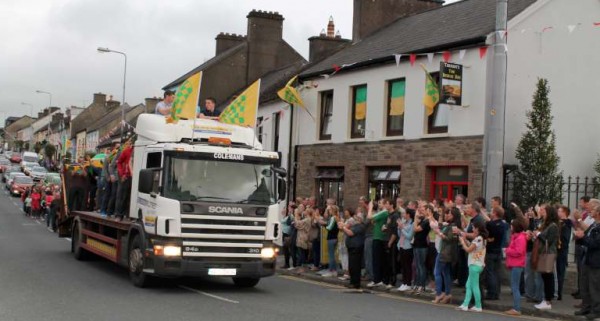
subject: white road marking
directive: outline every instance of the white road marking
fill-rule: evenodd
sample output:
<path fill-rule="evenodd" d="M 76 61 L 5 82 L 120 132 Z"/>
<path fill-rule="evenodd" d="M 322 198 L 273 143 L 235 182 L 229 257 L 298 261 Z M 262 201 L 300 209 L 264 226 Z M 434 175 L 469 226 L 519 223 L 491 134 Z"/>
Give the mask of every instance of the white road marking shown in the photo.
<path fill-rule="evenodd" d="M 36 224 L 30 223 L 23 223 L 22 226 L 36 226 Z"/>
<path fill-rule="evenodd" d="M 72 239 L 70 238 L 62 238 L 68 242 L 72 242 Z"/>
<path fill-rule="evenodd" d="M 223 301 L 230 303 L 237 304 L 240 302 L 238 301 L 237 301 L 229 299 L 212 294 L 195 289 L 181 285 L 179 285 L 180 288 L 193 292 L 206 296 Z"/>

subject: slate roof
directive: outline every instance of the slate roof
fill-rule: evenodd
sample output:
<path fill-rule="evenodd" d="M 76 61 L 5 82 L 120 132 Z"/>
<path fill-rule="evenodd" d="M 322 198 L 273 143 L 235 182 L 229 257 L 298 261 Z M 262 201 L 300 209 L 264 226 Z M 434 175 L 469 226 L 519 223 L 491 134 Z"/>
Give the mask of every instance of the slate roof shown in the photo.
<path fill-rule="evenodd" d="M 94 123 L 85 130 L 89 133 L 100 129 L 107 125 L 114 120 L 121 117 L 121 106 L 112 110 L 107 114 L 98 119 L 96 119 Z M 126 120 L 128 114 L 134 107 L 130 106 L 129 104 L 125 103 L 125 108 Z"/>
<path fill-rule="evenodd" d="M 495 30 L 495 12 L 496 0 L 464 0 L 397 20 L 373 34 L 327 58 L 304 71 L 300 77 L 309 78 L 333 71 L 333 65 L 356 64 L 343 70 L 351 69 L 377 63 L 394 62 L 394 54 L 418 53 L 466 47 L 484 43 L 487 35 Z M 533 4 L 537 0 L 510 0 L 508 7 L 508 18 L 511 19 Z"/>
<path fill-rule="evenodd" d="M 167 85 L 163 87 L 163 90 L 166 90 L 175 86 L 183 82 L 192 75 L 198 72 L 209 68 L 217 64 L 224 59 L 236 54 L 242 50 L 247 50 L 247 42 L 244 42 L 230 48 L 218 55 L 214 57 L 195 68 L 181 76 Z"/>

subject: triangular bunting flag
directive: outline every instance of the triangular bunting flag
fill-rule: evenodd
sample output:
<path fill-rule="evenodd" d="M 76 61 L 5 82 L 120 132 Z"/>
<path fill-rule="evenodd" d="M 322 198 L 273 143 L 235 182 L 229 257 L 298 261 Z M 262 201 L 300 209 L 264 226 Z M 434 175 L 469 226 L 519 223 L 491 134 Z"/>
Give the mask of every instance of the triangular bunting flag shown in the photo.
<path fill-rule="evenodd" d="M 433 62 L 434 54 L 435 53 L 427 53 L 427 56 L 429 64 L 431 64 Z"/>
<path fill-rule="evenodd" d="M 401 57 L 403 56 L 400 54 L 395 54 L 394 56 L 395 58 L 396 64 L 399 68 Z"/>
<path fill-rule="evenodd" d="M 594 22 L 593 25 L 597 27 L 600 27 L 600 22 Z"/>
<path fill-rule="evenodd" d="M 410 54 L 410 65 L 413 66 L 414 66 L 415 62 L 416 62 L 416 58 L 417 58 L 416 54 Z"/>
<path fill-rule="evenodd" d="M 522 29 L 521 32 L 523 34 L 528 30 L 526 29 Z"/>
<path fill-rule="evenodd" d="M 505 36 L 506 36 L 507 32 L 506 30 L 501 30 L 497 32 L 499 37 L 500 37 L 501 40 L 504 40 Z"/>
<path fill-rule="evenodd" d="M 462 61 L 464 58 L 466 54 L 466 50 L 464 49 L 462 50 L 460 50 L 459 53 L 459 59 Z"/>
<path fill-rule="evenodd" d="M 450 61 L 451 57 L 451 52 L 449 51 L 444 51 L 442 55 L 443 59 L 443 61 L 447 63 L 448 62 Z"/>
<path fill-rule="evenodd" d="M 574 33 L 572 32 L 576 29 L 577 25 L 568 25 L 567 28 L 569 32 L 569 34 Z"/>
<path fill-rule="evenodd" d="M 543 33 L 547 31 L 549 31 L 553 29 L 553 27 L 549 26 L 544 28 L 543 28 L 541 32 Z"/>
<path fill-rule="evenodd" d="M 341 70 L 341 67 L 339 65 L 335 64 L 332 65 L 334 66 L 332 66 L 334 70 L 334 72 L 337 72 Z"/>
<path fill-rule="evenodd" d="M 480 59 L 482 59 L 486 56 L 488 48 L 487 46 L 483 46 L 485 47 L 480 47 L 479 49 Z"/>

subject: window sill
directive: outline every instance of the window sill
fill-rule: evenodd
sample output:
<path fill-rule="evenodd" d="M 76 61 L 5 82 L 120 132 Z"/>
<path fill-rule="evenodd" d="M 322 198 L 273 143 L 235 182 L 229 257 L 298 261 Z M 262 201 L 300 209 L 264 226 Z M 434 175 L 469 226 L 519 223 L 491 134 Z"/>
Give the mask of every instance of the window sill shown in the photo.
<path fill-rule="evenodd" d="M 401 135 L 397 136 L 385 136 L 380 138 L 379 140 L 382 141 L 386 141 L 401 140 L 405 140 L 405 136 L 404 135 Z"/>
<path fill-rule="evenodd" d="M 365 138 L 349 138 L 348 137 L 347 142 L 365 142 L 368 140 Z"/>
<path fill-rule="evenodd" d="M 318 140 L 313 143 L 314 145 L 323 144 L 330 144 L 334 142 L 331 140 Z"/>
<path fill-rule="evenodd" d="M 434 134 L 424 134 L 421 138 L 427 139 L 428 138 L 446 138 L 451 136 L 447 133 L 436 133 Z"/>

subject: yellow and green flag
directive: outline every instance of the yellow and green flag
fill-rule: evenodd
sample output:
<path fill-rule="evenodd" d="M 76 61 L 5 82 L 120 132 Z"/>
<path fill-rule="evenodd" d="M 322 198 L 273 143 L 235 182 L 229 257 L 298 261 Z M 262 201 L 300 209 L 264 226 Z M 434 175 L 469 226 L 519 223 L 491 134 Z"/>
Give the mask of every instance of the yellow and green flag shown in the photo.
<path fill-rule="evenodd" d="M 360 86 L 362 87 L 357 87 L 355 90 L 355 114 L 354 116 L 356 120 L 362 120 L 366 118 L 367 98 L 367 87 L 365 86 Z"/>
<path fill-rule="evenodd" d="M 300 105 L 300 106 L 304 107 L 304 103 L 298 92 L 295 87 L 291 85 L 296 81 L 297 77 L 298 76 L 294 76 L 293 78 L 289 80 L 285 87 L 281 89 L 277 92 L 278 96 L 284 101 L 292 105 Z"/>
<path fill-rule="evenodd" d="M 421 66 L 425 72 L 426 76 L 426 80 L 425 93 L 423 99 L 423 103 L 426 109 L 427 117 L 434 113 L 433 112 L 436 105 L 438 104 L 440 95 L 438 86 L 435 80 L 431 76 L 422 63 Z"/>
<path fill-rule="evenodd" d="M 390 90 L 391 92 L 390 110 L 389 113 L 390 116 L 400 116 L 404 114 L 405 110 L 405 86 L 406 84 L 404 80 L 396 81 L 392 82 Z"/>
<path fill-rule="evenodd" d="M 171 112 L 167 119 L 167 123 L 177 123 L 181 119 L 194 119 L 196 116 L 196 110 L 198 103 L 202 77 L 202 72 L 200 71 L 187 79 L 180 85 L 176 92 L 174 101 L 171 108 Z"/>
<path fill-rule="evenodd" d="M 260 85 L 260 79 L 259 79 L 255 82 L 243 92 L 227 107 L 223 110 L 219 117 L 219 121 L 224 123 L 250 127 L 256 127 L 256 118 L 259 101 Z"/>

